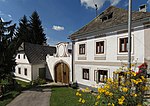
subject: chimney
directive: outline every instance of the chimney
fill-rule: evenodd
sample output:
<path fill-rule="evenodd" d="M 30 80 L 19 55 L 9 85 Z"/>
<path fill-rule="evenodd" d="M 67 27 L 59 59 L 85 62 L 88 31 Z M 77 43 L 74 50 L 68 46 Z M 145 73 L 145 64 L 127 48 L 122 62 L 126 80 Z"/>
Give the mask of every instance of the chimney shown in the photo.
<path fill-rule="evenodd" d="M 147 7 L 146 4 L 142 4 L 144 5 L 140 5 L 139 10 L 139 12 L 146 12 L 147 11 Z"/>

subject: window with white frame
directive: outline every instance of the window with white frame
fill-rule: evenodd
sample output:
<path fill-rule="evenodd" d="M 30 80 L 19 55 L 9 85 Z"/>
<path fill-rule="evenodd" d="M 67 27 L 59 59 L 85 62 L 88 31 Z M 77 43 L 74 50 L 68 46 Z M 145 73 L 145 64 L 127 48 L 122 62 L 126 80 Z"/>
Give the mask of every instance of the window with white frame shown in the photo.
<path fill-rule="evenodd" d="M 83 69 L 83 79 L 89 80 L 89 69 Z"/>
<path fill-rule="evenodd" d="M 24 75 L 28 76 L 27 75 L 27 68 L 25 68 L 24 71 Z"/>
<path fill-rule="evenodd" d="M 100 42 L 96 42 L 96 54 L 103 54 L 104 52 L 104 41 L 98 41 Z"/>
<path fill-rule="evenodd" d="M 25 60 L 26 56 L 24 53 L 24 58 Z"/>
<path fill-rule="evenodd" d="M 21 68 L 19 66 L 18 70 L 18 74 L 21 74 Z"/>
<path fill-rule="evenodd" d="M 119 52 L 128 52 L 128 37 L 124 37 L 126 38 L 120 38 L 119 41 Z"/>
<path fill-rule="evenodd" d="M 18 59 L 20 59 L 20 54 L 18 54 Z"/>
<path fill-rule="evenodd" d="M 107 81 L 108 77 L 108 71 L 106 70 L 95 70 L 94 73 L 94 79 L 96 82 L 100 82 L 105 83 Z"/>
<path fill-rule="evenodd" d="M 85 44 L 79 44 L 79 54 L 82 54 L 80 55 L 85 54 Z"/>

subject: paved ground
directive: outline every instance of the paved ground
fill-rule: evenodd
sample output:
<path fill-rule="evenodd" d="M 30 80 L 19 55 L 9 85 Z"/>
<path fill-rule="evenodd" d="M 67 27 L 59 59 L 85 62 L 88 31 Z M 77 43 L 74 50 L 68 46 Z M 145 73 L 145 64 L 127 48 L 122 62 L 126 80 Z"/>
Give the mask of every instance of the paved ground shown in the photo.
<path fill-rule="evenodd" d="M 42 87 L 44 88 L 39 87 L 38 88 L 34 88 L 30 90 L 24 91 L 18 96 L 10 103 L 6 106 L 49 106 L 50 96 L 51 92 L 50 88 L 48 88 Z"/>

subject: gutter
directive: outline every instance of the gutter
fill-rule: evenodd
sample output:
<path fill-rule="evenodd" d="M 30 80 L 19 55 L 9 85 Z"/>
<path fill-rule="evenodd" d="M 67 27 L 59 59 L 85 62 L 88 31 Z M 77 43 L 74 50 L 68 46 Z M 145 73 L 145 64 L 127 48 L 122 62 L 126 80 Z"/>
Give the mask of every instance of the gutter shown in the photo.
<path fill-rule="evenodd" d="M 72 82 L 74 82 L 74 45 L 75 43 L 72 39 Z"/>

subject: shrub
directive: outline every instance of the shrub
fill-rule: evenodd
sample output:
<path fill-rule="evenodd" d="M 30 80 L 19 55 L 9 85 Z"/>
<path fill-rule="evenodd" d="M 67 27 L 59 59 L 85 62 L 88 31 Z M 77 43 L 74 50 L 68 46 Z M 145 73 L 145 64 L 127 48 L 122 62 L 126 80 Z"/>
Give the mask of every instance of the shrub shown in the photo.
<path fill-rule="evenodd" d="M 71 85 L 71 86 L 73 89 L 77 89 L 78 87 L 78 83 L 77 82 L 73 82 Z"/>
<path fill-rule="evenodd" d="M 42 79 L 38 77 L 37 79 L 31 82 L 33 86 L 34 85 L 39 85 L 46 84 L 46 80 L 44 79 Z"/>
<path fill-rule="evenodd" d="M 119 80 L 115 78 L 116 79 L 107 79 L 107 81 L 103 87 L 99 87 L 98 89 L 98 93 L 95 94 L 96 101 L 95 102 L 95 106 L 99 105 L 100 106 L 144 106 L 144 94 L 149 88 L 148 84 L 147 86 L 146 83 L 147 79 L 146 78 L 146 69 L 147 67 L 143 66 L 145 67 L 140 67 L 138 72 L 135 72 L 131 70 L 122 70 L 114 72 L 114 74 L 118 74 L 118 76 L 120 72 L 124 72 L 125 73 L 121 76 L 119 76 Z M 81 99 L 81 93 L 79 93 L 83 91 L 77 91 L 76 95 L 79 96 L 79 102 L 85 103 L 86 101 L 87 100 Z M 93 105 L 92 103 L 91 105 Z"/>

